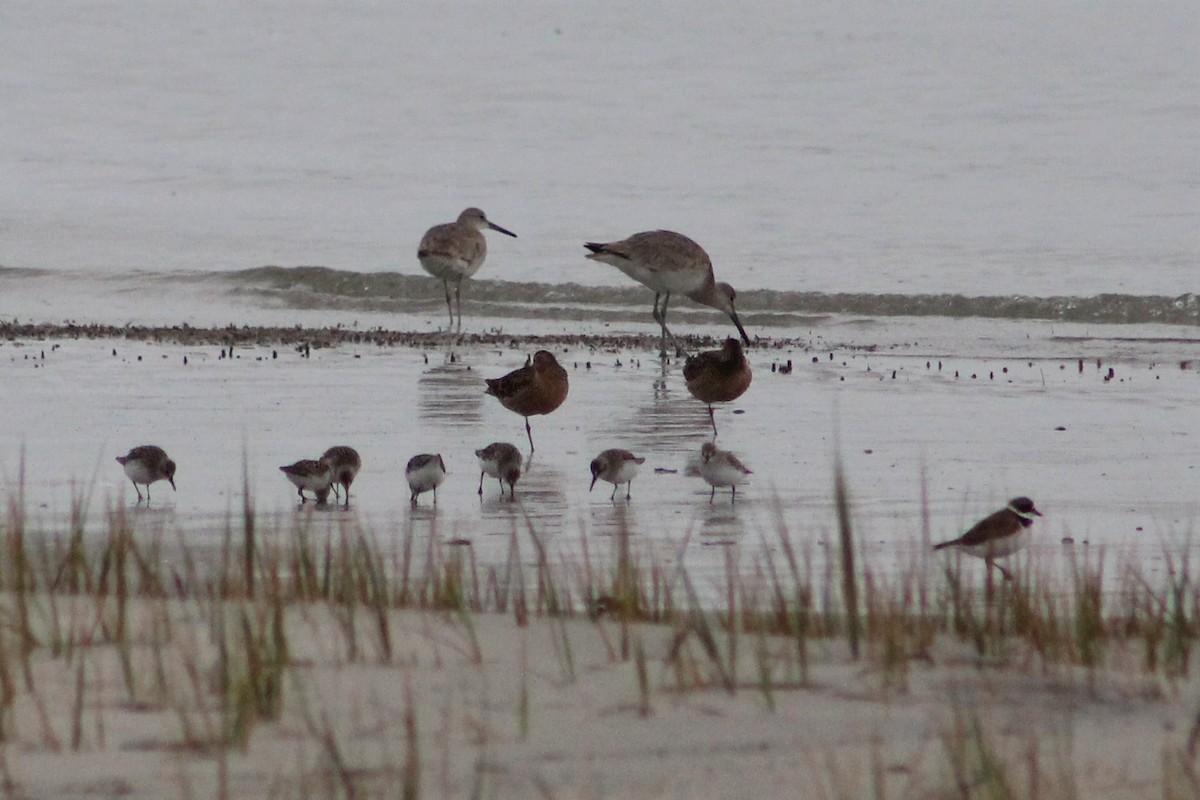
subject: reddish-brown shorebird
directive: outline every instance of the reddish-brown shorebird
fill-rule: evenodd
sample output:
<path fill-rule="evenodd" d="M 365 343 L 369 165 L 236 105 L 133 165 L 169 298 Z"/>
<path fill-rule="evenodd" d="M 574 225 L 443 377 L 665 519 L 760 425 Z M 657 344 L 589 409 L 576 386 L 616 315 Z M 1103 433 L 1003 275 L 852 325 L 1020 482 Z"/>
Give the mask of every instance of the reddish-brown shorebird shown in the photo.
<path fill-rule="evenodd" d="M 727 402 L 737 399 L 744 393 L 751 383 L 752 373 L 740 342 L 733 338 L 728 338 L 721 349 L 699 353 L 687 359 L 682 370 L 688 391 L 697 399 L 707 404 L 714 437 L 717 433 L 712 403 Z"/>
<path fill-rule="evenodd" d="M 565 401 L 569 389 L 568 374 L 551 353 L 545 350 L 538 350 L 534 355 L 531 363 L 500 378 L 487 379 L 486 394 L 497 397 L 503 407 L 525 417 L 525 426 L 532 453 L 534 449 L 529 421 L 529 416 L 550 414 Z"/>

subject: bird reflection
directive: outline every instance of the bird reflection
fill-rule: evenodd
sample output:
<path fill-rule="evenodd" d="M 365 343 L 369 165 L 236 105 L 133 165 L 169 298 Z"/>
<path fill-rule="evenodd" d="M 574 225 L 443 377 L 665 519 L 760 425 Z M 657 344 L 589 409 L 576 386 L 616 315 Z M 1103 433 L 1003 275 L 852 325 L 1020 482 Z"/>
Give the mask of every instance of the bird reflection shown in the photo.
<path fill-rule="evenodd" d="M 461 362 L 452 362 L 429 368 L 418 379 L 418 413 L 421 420 L 439 423 L 452 423 L 456 428 L 464 424 L 478 424 L 482 421 L 483 391 L 483 378 L 480 374 Z"/>

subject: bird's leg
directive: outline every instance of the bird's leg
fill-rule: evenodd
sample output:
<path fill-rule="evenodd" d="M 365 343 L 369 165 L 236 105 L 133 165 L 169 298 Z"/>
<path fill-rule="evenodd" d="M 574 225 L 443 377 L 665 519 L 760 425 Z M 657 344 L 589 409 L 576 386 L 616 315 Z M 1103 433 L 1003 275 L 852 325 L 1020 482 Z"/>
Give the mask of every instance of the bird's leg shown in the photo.
<path fill-rule="evenodd" d="M 614 484 L 614 487 L 612 492 L 610 496 L 610 502 L 615 502 L 615 496 L 618 486 L 618 484 Z"/>
<path fill-rule="evenodd" d="M 138 489 L 137 483 L 131 480 L 135 488 L 135 493 L 136 491 L 139 504 L 142 500 L 142 495 L 139 488 Z"/>
<path fill-rule="evenodd" d="M 452 329 L 454 324 L 454 315 L 451 300 L 450 288 L 448 279 L 444 279 L 443 281 L 447 306 L 449 315 L 449 321 L 448 330 Z"/>
<path fill-rule="evenodd" d="M 302 505 L 306 502 L 306 498 L 303 492 L 303 489 L 298 487 L 298 494 L 301 500 Z"/>
<path fill-rule="evenodd" d="M 736 484 L 731 487 L 732 492 L 731 499 L 731 505 L 736 504 Z"/>
<path fill-rule="evenodd" d="M 629 500 L 631 499 L 631 481 L 627 483 L 627 490 L 626 499 Z"/>
<path fill-rule="evenodd" d="M 413 489 L 410 501 L 412 506 L 415 507 L 417 506 L 418 491 Z"/>
<path fill-rule="evenodd" d="M 530 456 L 535 450 L 532 440 L 530 423 L 527 416 L 525 419 L 525 424 L 527 435 L 531 448 Z"/>
<path fill-rule="evenodd" d="M 478 493 L 481 497 L 483 493 L 483 484 L 485 472 L 481 471 L 480 483 L 479 484 Z M 501 489 L 503 494 L 503 484 L 501 481 Z"/>
<path fill-rule="evenodd" d="M 708 406 L 708 412 L 710 419 L 710 423 L 712 427 L 713 433 L 713 439 L 715 440 L 718 434 L 716 425 L 715 424 L 715 419 L 714 410 L 711 402 Z"/>
<path fill-rule="evenodd" d="M 462 279 L 461 278 L 456 282 L 455 293 L 455 304 L 457 312 L 457 325 L 456 330 L 461 332 L 462 323 L 461 314 L 461 293 Z"/>
<path fill-rule="evenodd" d="M 713 504 L 715 497 L 715 485 L 711 487 L 710 498 L 710 505 Z"/>
<path fill-rule="evenodd" d="M 433 493 L 433 505 L 436 506 L 437 504 L 437 489 L 435 486 L 432 491 Z"/>

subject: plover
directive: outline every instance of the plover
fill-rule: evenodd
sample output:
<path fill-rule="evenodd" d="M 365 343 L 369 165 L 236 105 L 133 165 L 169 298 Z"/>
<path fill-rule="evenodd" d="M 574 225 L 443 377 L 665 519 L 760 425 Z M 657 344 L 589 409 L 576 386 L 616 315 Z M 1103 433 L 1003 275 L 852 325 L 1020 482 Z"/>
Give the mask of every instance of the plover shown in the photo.
<path fill-rule="evenodd" d="M 175 491 L 174 477 L 176 470 L 176 463 L 170 459 L 162 448 L 154 445 L 143 445 L 132 448 L 127 455 L 116 457 L 116 461 L 123 466 L 126 475 L 134 485 L 139 504 L 143 499 L 138 484 L 146 485 L 147 489 L 145 499 L 148 505 L 150 500 L 150 484 L 160 480 L 167 480 Z"/>
<path fill-rule="evenodd" d="M 339 499 L 339 485 L 343 488 L 345 496 L 345 505 L 349 507 L 349 490 L 362 465 L 360 454 L 354 448 L 343 445 L 331 447 L 325 451 L 320 460 L 328 464 L 332 471 L 331 486 L 336 499 Z"/>
<path fill-rule="evenodd" d="M 412 506 L 417 504 L 419 494 L 429 491 L 433 491 L 433 501 L 436 506 L 436 489 L 444 481 L 446 474 L 445 464 L 440 454 L 419 454 L 411 458 L 407 464 L 405 474 L 412 493 L 411 498 Z"/>
<path fill-rule="evenodd" d="M 603 480 L 613 484 L 613 490 L 609 500 L 615 500 L 616 491 L 620 484 L 626 484 L 627 488 L 626 499 L 631 499 L 631 482 L 637 474 L 639 465 L 644 464 L 645 458 L 636 456 L 628 450 L 616 448 L 604 450 L 590 462 L 590 469 L 592 476 L 592 481 L 588 491 L 593 490 L 597 480 Z"/>
<path fill-rule="evenodd" d="M 713 406 L 714 402 L 727 402 L 737 399 L 746 391 L 752 381 L 752 372 L 740 342 L 733 338 L 727 338 L 721 349 L 699 353 L 687 359 L 683 368 L 683 374 L 688 391 L 697 399 L 707 404 L 714 437 L 717 433 Z"/>
<path fill-rule="evenodd" d="M 736 457 L 730 452 L 719 450 L 712 442 L 706 442 L 701 449 L 701 460 L 699 466 L 699 473 L 712 488 L 710 495 L 710 503 L 714 501 L 716 488 L 721 487 L 730 487 L 732 491 L 731 503 L 736 502 L 736 489 L 752 472 Z"/>
<path fill-rule="evenodd" d="M 518 448 L 510 443 L 496 442 L 474 452 L 479 462 L 481 473 L 478 494 L 483 495 L 483 483 L 485 474 L 499 480 L 501 496 L 504 496 L 504 484 L 508 483 L 511 496 L 515 497 L 515 484 L 521 476 L 523 458 Z"/>
<path fill-rule="evenodd" d="M 472 207 L 462 211 L 455 222 L 433 226 L 424 234 L 418 248 L 418 259 L 424 270 L 433 276 L 443 281 L 450 320 L 450 327 L 454 326 L 455 307 L 458 309 L 458 328 L 461 329 L 461 289 L 464 279 L 471 277 L 480 269 L 487 255 L 487 243 L 482 231 L 491 229 L 516 239 L 516 234 L 489 221 L 482 210 Z M 450 287 L 453 283 L 455 306 L 451 306 Z"/>
<path fill-rule="evenodd" d="M 730 317 L 746 344 L 751 344 L 734 307 L 736 292 L 728 283 L 715 281 L 711 259 L 700 245 L 684 235 L 666 230 L 657 230 L 637 233 L 621 241 L 604 243 L 588 242 L 583 245 L 592 252 L 586 258 L 613 266 L 655 292 L 653 319 L 661 325 L 661 355 L 666 357 L 667 339 L 675 342 L 666 325 L 667 306 L 672 294 L 683 294 L 695 302 L 718 309 Z"/>
<path fill-rule="evenodd" d="M 569 389 L 568 374 L 549 351 L 539 350 L 534 354 L 532 362 L 499 378 L 486 380 L 487 386 L 485 393 L 496 397 L 505 408 L 525 417 L 525 425 L 532 453 L 534 449 L 529 421 L 529 416 L 549 414 L 558 408 L 566 399 Z"/>
<path fill-rule="evenodd" d="M 934 550 L 956 547 L 972 556 L 984 559 L 989 568 L 995 566 L 1008 579 L 1012 578 L 1011 573 L 1001 565 L 995 563 L 994 559 L 1011 555 L 1025 546 L 1034 518 L 1042 516 L 1030 498 L 1022 496 L 1011 499 L 1006 507 L 991 514 L 978 522 L 960 537 L 935 545 Z"/>
<path fill-rule="evenodd" d="M 322 460 L 304 459 L 288 465 L 278 467 L 297 488 L 301 503 L 305 503 L 307 499 L 304 493 L 306 489 L 313 493 L 317 504 L 325 504 L 330 491 L 333 478 L 333 473 L 329 463 Z"/>

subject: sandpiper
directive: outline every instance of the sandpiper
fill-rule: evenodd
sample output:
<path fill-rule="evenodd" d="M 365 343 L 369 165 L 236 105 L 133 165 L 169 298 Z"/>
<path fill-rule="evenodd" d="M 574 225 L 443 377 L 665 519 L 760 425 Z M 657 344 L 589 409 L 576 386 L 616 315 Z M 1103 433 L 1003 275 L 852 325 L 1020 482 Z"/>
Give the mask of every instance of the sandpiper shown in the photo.
<path fill-rule="evenodd" d="M 322 460 L 304 459 L 289 465 L 278 467 L 296 487 L 302 504 L 306 502 L 305 490 L 312 492 L 318 505 L 325 504 L 330 491 L 333 478 L 333 472 L 330 464 Z"/>
<path fill-rule="evenodd" d="M 553 354 L 545 350 L 539 350 L 533 356 L 532 363 L 511 372 L 500 378 L 486 380 L 487 388 L 485 393 L 497 397 L 503 407 L 525 417 L 525 425 L 532 453 L 534 449 L 529 421 L 529 416 L 549 414 L 558 408 L 565 400 L 569 391 L 568 374 L 558 363 Z"/>
<path fill-rule="evenodd" d="M 407 480 L 411 490 L 411 504 L 416 507 L 419 494 L 429 491 L 433 491 L 433 501 L 436 506 L 436 489 L 444 481 L 446 474 L 445 464 L 440 454 L 420 454 L 413 457 L 408 461 L 405 472 Z"/>
<path fill-rule="evenodd" d="M 645 458 L 636 456 L 628 450 L 616 448 L 612 448 L 603 451 L 590 462 L 590 470 L 593 478 L 588 491 L 593 490 L 597 480 L 603 480 L 613 484 L 613 490 L 609 500 L 615 500 L 615 494 L 620 484 L 624 483 L 627 487 L 626 500 L 631 499 L 631 482 L 637 474 L 639 465 L 644 464 Z"/>
<path fill-rule="evenodd" d="M 621 241 L 605 243 L 588 242 L 583 245 L 591 252 L 587 258 L 614 266 L 627 275 L 655 292 L 653 319 L 661 325 L 661 356 L 666 357 L 667 339 L 675 342 L 666 325 L 667 306 L 672 294 L 683 294 L 698 303 L 718 309 L 730 317 L 746 344 L 751 344 L 734 307 L 736 292 L 728 283 L 715 281 L 711 260 L 702 247 L 684 235 L 666 229 L 637 233 Z"/>
<path fill-rule="evenodd" d="M 713 402 L 729 402 L 741 396 L 751 384 L 752 371 L 739 341 L 731 337 L 727 339 L 720 350 L 702 352 L 688 358 L 683 369 L 683 374 L 688 391 L 697 399 L 707 404 L 714 437 L 717 435 L 713 406 Z"/>
<path fill-rule="evenodd" d="M 487 243 L 482 231 L 490 229 L 515 238 L 516 234 L 489 221 L 483 211 L 472 206 L 462 211 L 455 222 L 433 226 L 422 237 L 417 254 L 421 265 L 426 272 L 443 281 L 450 318 L 450 327 L 454 326 L 455 308 L 451 306 L 450 285 L 454 284 L 454 298 L 458 313 L 458 328 L 461 329 L 461 308 L 460 295 L 463 280 L 472 276 L 480 269 L 487 255 Z"/>
<path fill-rule="evenodd" d="M 481 473 L 478 495 L 483 495 L 483 483 L 485 475 L 499 479 L 501 496 L 504 496 L 504 484 L 508 483 L 511 496 L 515 497 L 515 484 L 521 476 L 523 457 L 516 446 L 506 442 L 496 442 L 474 452 L 479 462 Z"/>
<path fill-rule="evenodd" d="M 991 514 L 978 522 L 960 537 L 935 545 L 935 550 L 956 546 L 971 556 L 983 558 L 989 569 L 994 566 L 1008 579 L 1012 578 L 1011 573 L 1001 565 L 995 563 L 994 559 L 1008 556 L 1023 548 L 1028 538 L 1027 534 L 1034 521 L 1034 517 L 1042 516 L 1030 498 L 1022 496 L 1011 499 L 1006 507 Z"/>
<path fill-rule="evenodd" d="M 716 488 L 729 486 L 732 490 L 731 503 L 736 502 L 736 488 L 753 472 L 731 453 L 720 450 L 712 442 L 706 442 L 701 449 L 701 461 L 699 467 L 700 474 L 712 488 L 710 495 L 710 503 L 714 501 Z"/>
<path fill-rule="evenodd" d="M 352 447 L 341 445 L 331 447 L 325 451 L 320 460 L 329 465 L 332 471 L 331 486 L 336 499 L 339 498 L 338 485 L 344 489 L 345 499 L 345 505 L 349 507 L 349 490 L 362 465 L 361 458 L 358 452 Z"/>
<path fill-rule="evenodd" d="M 162 448 L 154 445 L 143 445 L 132 448 L 127 455 L 116 457 L 116 461 L 123 466 L 126 475 L 134 485 L 139 504 L 143 499 L 138 484 L 146 485 L 147 489 L 145 499 L 148 505 L 150 501 L 150 484 L 160 480 L 167 480 L 175 491 L 176 487 L 173 479 L 176 471 L 176 463 L 170 459 Z"/>

